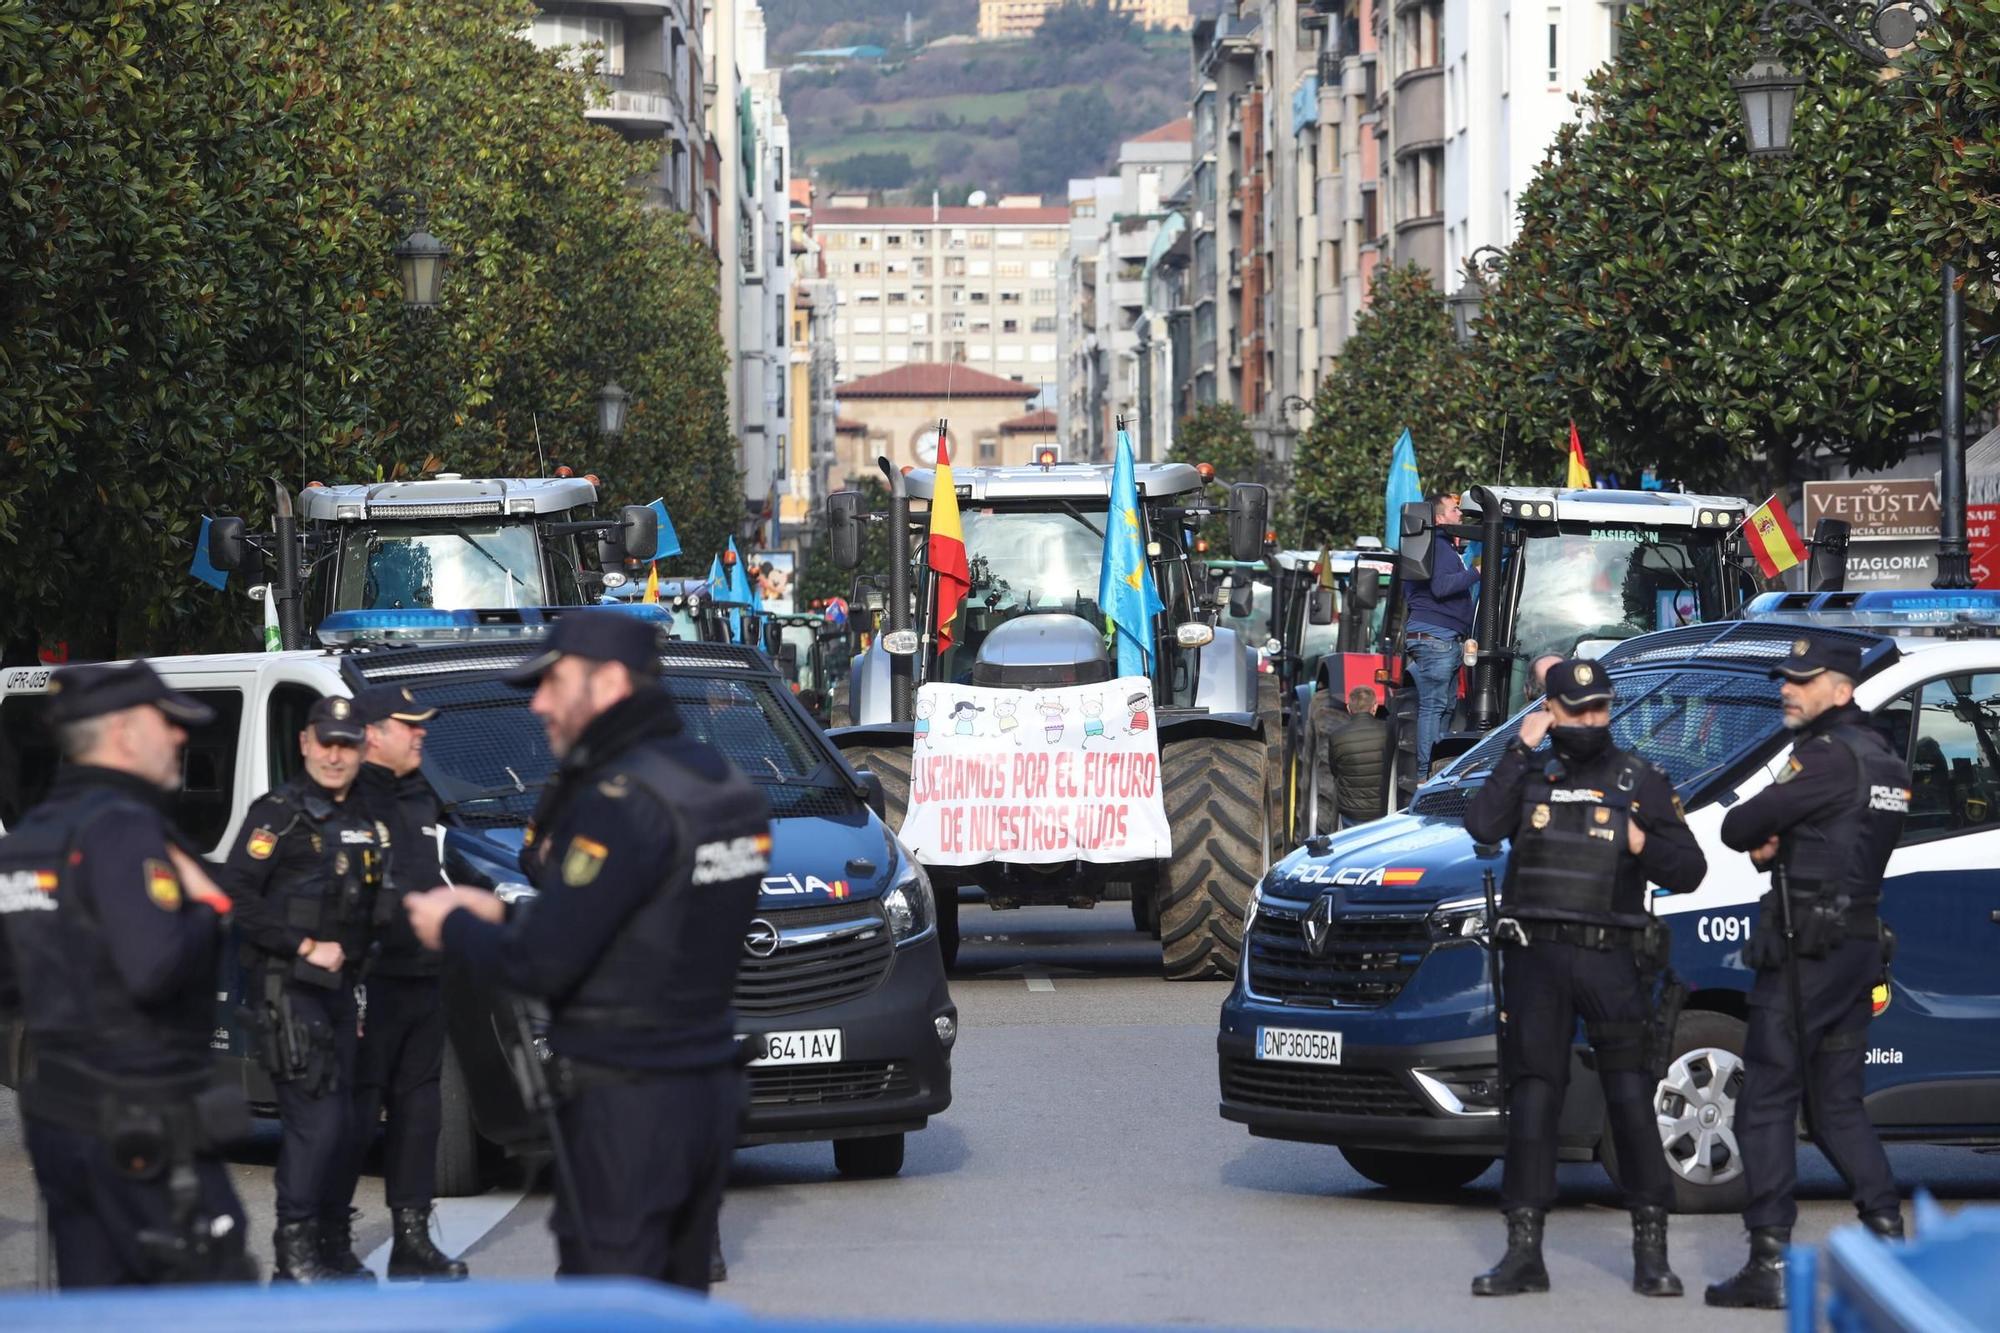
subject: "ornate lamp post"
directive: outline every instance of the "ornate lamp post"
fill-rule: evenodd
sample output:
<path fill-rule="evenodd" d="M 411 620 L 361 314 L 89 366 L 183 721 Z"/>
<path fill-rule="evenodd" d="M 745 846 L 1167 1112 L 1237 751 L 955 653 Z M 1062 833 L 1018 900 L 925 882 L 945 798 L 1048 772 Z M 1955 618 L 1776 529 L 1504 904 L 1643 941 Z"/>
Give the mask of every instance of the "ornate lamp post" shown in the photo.
<path fill-rule="evenodd" d="M 606 383 L 597 394 L 597 421 L 599 434 L 606 442 L 615 443 L 621 438 L 624 430 L 630 394 L 613 379 Z"/>
<path fill-rule="evenodd" d="M 430 310 L 440 305 L 444 269 L 453 255 L 450 249 L 428 231 L 427 207 L 420 203 L 416 207 L 414 229 L 402 239 L 392 252 L 399 264 L 405 309 L 415 311 Z"/>
<path fill-rule="evenodd" d="M 1496 246 L 1484 245 L 1475 250 L 1465 261 L 1467 275 L 1460 287 L 1445 299 L 1451 318 L 1455 340 L 1462 346 L 1469 346 L 1474 339 L 1486 289 L 1486 275 L 1498 275 L 1505 263 L 1505 253 Z"/>

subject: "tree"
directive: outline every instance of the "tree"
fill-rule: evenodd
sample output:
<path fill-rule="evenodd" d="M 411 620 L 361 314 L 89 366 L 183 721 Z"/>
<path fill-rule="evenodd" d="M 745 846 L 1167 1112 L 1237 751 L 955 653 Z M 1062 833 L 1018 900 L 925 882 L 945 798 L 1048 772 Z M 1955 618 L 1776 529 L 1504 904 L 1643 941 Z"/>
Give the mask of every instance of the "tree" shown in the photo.
<path fill-rule="evenodd" d="M 1917 173 L 1924 209 L 1915 213 L 1915 226 L 1933 256 L 1960 264 L 1963 290 L 1970 310 L 1986 314 L 1988 331 L 1992 329 L 1996 284 L 2000 282 L 2000 67 L 1995 67 L 1994 52 L 2000 49 L 2000 11 L 1991 5 L 1946 5 L 1903 78 L 1920 99 Z"/>
<path fill-rule="evenodd" d="M 1650 465 L 1694 487 L 1758 490 L 1793 479 L 1813 452 L 1825 448 L 1857 468 L 1893 464 L 1937 417 L 1939 276 L 1909 207 L 1919 191 L 1907 120 L 1868 63 L 1831 40 L 1779 38 L 1782 57 L 1804 75 L 1791 159 L 1772 167 L 1749 159 L 1729 74 L 1747 67 L 1760 44 L 1757 0 L 1682 0 L 1632 10 L 1619 60 L 1592 78 L 1582 121 L 1564 127 L 1520 205 L 1520 231 L 1488 303 L 1479 363 L 1486 398 L 1546 441 L 1575 417 L 1597 465 L 1634 473 Z"/>
<path fill-rule="evenodd" d="M 1025 188 L 1059 193 L 1071 177 L 1094 175 L 1104 163 L 1120 129 L 1114 110 L 1105 94 L 1096 87 L 1065 90 L 1055 102 L 1038 101 L 1024 117 L 1019 133 L 1020 168 Z"/>
<path fill-rule="evenodd" d="M 1244 415 L 1231 404 L 1211 403 L 1202 405 L 1175 426 L 1169 461 L 1191 464 L 1207 463 L 1213 466 L 1218 484 L 1261 479 L 1260 460 L 1255 442 Z M 1212 516 L 1201 525 L 1197 535 L 1207 541 L 1210 552 L 1219 558 L 1229 551 L 1228 526 L 1225 516 Z M 1285 488 L 1277 487 L 1272 498 L 1276 502 Z"/>
<path fill-rule="evenodd" d="M 825 516 L 823 512 L 814 516 L 813 536 L 798 573 L 796 603 L 803 606 L 812 600 L 833 597 L 848 598 L 856 575 L 886 575 L 889 565 L 888 524 L 863 520 L 860 533 L 860 563 L 854 571 L 843 570 L 833 563 Z M 887 514 L 890 498 L 886 485 L 876 477 L 848 478 L 847 487 L 862 492 L 863 513 Z"/>
<path fill-rule="evenodd" d="M 1457 489 L 1470 483 L 1500 481 L 1502 469 L 1497 442 L 1511 438 L 1518 456 L 1521 426 L 1484 406 L 1470 356 L 1456 345 L 1444 302 L 1426 271 L 1414 265 L 1377 269 L 1370 302 L 1330 373 L 1324 377 L 1313 402 L 1313 423 L 1300 440 L 1293 484 L 1295 539 L 1308 547 L 1321 545 L 1350 546 L 1359 534 L 1395 540 L 1383 513 L 1383 494 L 1393 447 L 1403 429 L 1411 431 L 1425 487 Z"/>
<path fill-rule="evenodd" d="M 1046 12 L 1034 38 L 1036 44 L 1055 52 L 1085 48 L 1105 41 L 1136 38 L 1139 29 L 1130 15 L 1113 8 L 1109 0 L 1068 0 L 1063 4 Z"/>

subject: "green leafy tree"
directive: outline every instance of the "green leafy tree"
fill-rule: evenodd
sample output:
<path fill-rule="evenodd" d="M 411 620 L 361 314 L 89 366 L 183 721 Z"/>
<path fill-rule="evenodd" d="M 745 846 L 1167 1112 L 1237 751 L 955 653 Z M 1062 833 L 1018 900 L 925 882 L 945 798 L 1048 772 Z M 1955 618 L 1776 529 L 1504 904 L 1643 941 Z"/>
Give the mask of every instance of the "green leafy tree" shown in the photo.
<path fill-rule="evenodd" d="M 812 541 L 801 563 L 797 583 L 797 604 L 803 605 L 814 599 L 849 596 L 856 575 L 886 575 L 889 565 L 887 524 L 863 521 L 860 532 L 860 564 L 854 571 L 840 569 L 833 561 L 824 510 L 814 517 Z M 863 493 L 863 513 L 887 514 L 890 497 L 886 485 L 875 477 L 848 478 L 845 486 Z"/>
<path fill-rule="evenodd" d="M 1221 485 L 1242 481 L 1264 480 L 1253 434 L 1243 414 L 1231 404 L 1206 403 L 1176 424 L 1168 461 L 1191 464 L 1208 463 L 1214 467 L 1216 481 Z M 1197 535 L 1207 541 L 1210 554 L 1219 558 L 1229 553 L 1227 517 L 1212 516 L 1201 525 Z M 1275 486 L 1272 499 L 1276 502 L 1285 488 Z"/>
<path fill-rule="evenodd" d="M 1968 308 L 1982 316 L 1986 330 L 1993 330 L 1996 284 L 2000 284 L 2000 60 L 2000 6 L 1985 3 L 1947 5 L 1900 77 L 1918 98 L 1917 175 L 1924 208 L 1914 213 L 1913 222 L 1933 257 L 1959 263 Z"/>

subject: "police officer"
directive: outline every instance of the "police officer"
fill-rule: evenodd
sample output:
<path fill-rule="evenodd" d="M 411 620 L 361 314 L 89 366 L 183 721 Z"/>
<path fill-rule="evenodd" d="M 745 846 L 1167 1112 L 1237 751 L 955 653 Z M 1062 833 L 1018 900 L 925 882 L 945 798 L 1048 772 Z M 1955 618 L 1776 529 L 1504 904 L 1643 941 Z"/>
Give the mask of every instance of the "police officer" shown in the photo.
<path fill-rule="evenodd" d="M 1564 659 L 1547 668 L 1543 707 L 1524 716 L 1520 730 L 1466 811 L 1465 829 L 1483 844 L 1512 839 L 1497 941 L 1507 943 L 1502 980 L 1501 1040 L 1508 1118 L 1502 1193 L 1509 1243 L 1502 1261 L 1472 1282 L 1476 1295 L 1508 1295 L 1549 1289 L 1542 1248 L 1545 1213 L 1556 1197 L 1556 1136 L 1579 1015 L 1592 1045 L 1633 1220 L 1634 1290 L 1648 1296 L 1681 1296 L 1684 1287 L 1667 1263 L 1667 1214 L 1673 1191 L 1654 1123 L 1644 1039 L 1652 1005 L 1640 948 L 1649 943 L 1648 881 L 1672 892 L 1691 892 L 1707 869 L 1665 773 L 1613 744 L 1609 727 L 1614 688 L 1595 662 Z M 1551 751 L 1536 753 L 1545 736 Z"/>
<path fill-rule="evenodd" d="M 404 900 L 418 935 L 485 977 L 550 1003 L 549 1039 L 565 1098 L 558 1115 L 574 1160 L 574 1199 L 559 1198 L 552 1222 L 564 1275 L 624 1274 L 706 1291 L 717 1215 L 744 1099 L 731 1003 L 740 953 L 769 855 L 769 810 L 761 793 L 708 745 L 687 735 L 672 701 L 657 681 L 657 634 L 647 623 L 609 611 L 571 611 L 554 628 L 547 649 L 508 678 L 536 690 L 532 704 L 561 763 L 538 805 L 523 862 L 539 896 L 511 914 L 490 894 L 445 888 Z"/>
<path fill-rule="evenodd" d="M 63 759 L 52 790 L 0 844 L 0 947 L 19 991 L 0 1005 L 18 1004 L 27 1030 L 19 1092 L 27 1145 L 46 1206 L 61 1287 L 73 1288 L 135 1283 L 255 1281 L 256 1269 L 244 1252 L 244 1214 L 218 1150 L 250 1128 L 240 1092 L 217 1085 L 210 1048 L 220 922 L 231 906 L 202 868 L 197 849 L 170 823 L 166 798 L 180 785 L 184 728 L 212 721 L 212 710 L 167 686 L 146 662 L 72 666 L 54 674 L 49 712 Z"/>
<path fill-rule="evenodd" d="M 1745 959 L 1758 972 L 1750 994 L 1744 1084 L 1734 1121 L 1750 1197 L 1743 1217 L 1750 1236 L 1750 1259 L 1735 1276 L 1706 1290 L 1709 1305 L 1781 1309 L 1785 1306 L 1785 1251 L 1795 1217 L 1796 1127 L 1803 1084 L 1809 1130 L 1849 1185 L 1862 1223 L 1885 1239 L 1904 1235 L 1897 1185 L 1861 1100 L 1867 1028 L 1872 1016 L 1871 991 L 1882 974 L 1886 950 L 1877 912 L 1885 866 L 1901 834 L 1909 798 L 1910 772 L 1852 700 L 1861 657 L 1852 644 L 1801 637 L 1777 668 L 1785 726 L 1797 734 L 1791 757 L 1772 785 L 1728 813 L 1721 827 L 1722 841 L 1774 875 Z M 1789 890 L 1795 935 L 1788 960 L 1779 893 Z M 1794 996 L 1803 1006 L 1803 1033 L 1795 1024 Z M 1800 1069 L 1801 1047 L 1810 1068 Z"/>
<path fill-rule="evenodd" d="M 437 838 L 442 808 L 420 770 L 426 727 L 439 710 L 419 704 L 407 686 L 378 685 L 359 692 L 354 708 L 366 731 L 365 755 L 351 796 L 361 814 L 390 830 L 388 879 L 376 902 L 377 944 L 365 989 L 365 1018 L 356 1058 L 353 1150 L 345 1190 L 350 1198 L 377 1125 L 383 1122 L 383 1173 L 394 1233 L 386 1274 L 392 1280 L 461 1280 L 468 1266 L 440 1251 L 429 1234 L 441 1113 L 440 1083 L 447 1035 L 440 956 L 419 944 L 401 907 L 401 895 L 443 885 Z"/>
<path fill-rule="evenodd" d="M 263 1062 L 275 1086 L 283 1132 L 276 1172 L 275 1281 L 374 1280 L 353 1251 L 351 1224 L 354 1072 L 359 1016 L 357 991 L 371 941 L 370 917 L 391 843 L 388 832 L 347 799 L 361 762 L 365 731 L 352 700 L 331 696 L 314 703 L 299 739 L 304 770 L 251 805 L 221 878 L 234 905 L 246 971 L 246 996 L 261 1029 Z"/>

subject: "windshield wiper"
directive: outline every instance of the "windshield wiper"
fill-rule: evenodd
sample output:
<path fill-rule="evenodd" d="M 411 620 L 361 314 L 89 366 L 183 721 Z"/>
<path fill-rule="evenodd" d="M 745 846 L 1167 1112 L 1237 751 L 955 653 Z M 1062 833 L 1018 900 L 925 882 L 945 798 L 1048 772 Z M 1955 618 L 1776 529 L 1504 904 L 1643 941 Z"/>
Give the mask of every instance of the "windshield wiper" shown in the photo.
<path fill-rule="evenodd" d="M 529 586 L 515 571 L 486 548 L 461 525 L 454 524 L 449 526 L 451 532 L 472 547 L 475 551 L 500 570 L 525 591 L 529 590 Z"/>
<path fill-rule="evenodd" d="M 1104 537 L 1104 533 L 1097 527 L 1071 502 L 1066 499 L 1059 502 L 1062 508 L 1066 512 L 1101 541 Z"/>
<path fill-rule="evenodd" d="M 496 801 L 521 795 L 531 795 L 537 793 L 546 784 L 542 780 L 527 784 L 515 776 L 511 783 L 480 789 L 476 789 L 442 802 L 443 808 L 448 811 L 475 804 Z"/>

